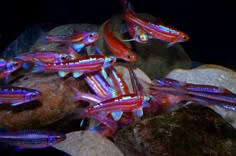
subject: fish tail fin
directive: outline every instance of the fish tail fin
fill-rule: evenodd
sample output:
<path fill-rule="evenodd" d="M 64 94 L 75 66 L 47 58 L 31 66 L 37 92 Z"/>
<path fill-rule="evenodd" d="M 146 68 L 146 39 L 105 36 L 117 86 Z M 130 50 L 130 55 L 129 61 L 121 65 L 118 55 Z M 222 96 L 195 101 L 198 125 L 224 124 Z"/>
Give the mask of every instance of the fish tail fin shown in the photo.
<path fill-rule="evenodd" d="M 133 6 L 130 1 L 126 0 L 119 0 L 121 4 L 124 11 L 125 12 L 130 12 L 134 14 L 134 11 Z"/>

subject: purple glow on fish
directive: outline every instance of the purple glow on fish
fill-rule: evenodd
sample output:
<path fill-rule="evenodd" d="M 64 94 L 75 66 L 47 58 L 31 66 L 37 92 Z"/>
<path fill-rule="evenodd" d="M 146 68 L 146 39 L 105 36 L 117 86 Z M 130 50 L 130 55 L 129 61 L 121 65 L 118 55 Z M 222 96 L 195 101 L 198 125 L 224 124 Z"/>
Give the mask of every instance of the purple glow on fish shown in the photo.
<path fill-rule="evenodd" d="M 6 143 L 10 145 L 17 146 L 23 148 L 33 148 L 31 149 L 38 148 L 43 148 L 51 146 L 56 144 L 64 140 L 65 140 L 66 136 L 64 134 L 60 133 L 44 131 L 36 130 L 23 130 L 25 131 L 9 132 L 0 132 L 0 142 L 2 142 Z"/>
<path fill-rule="evenodd" d="M 158 25 L 153 23 L 148 22 L 149 25 L 155 29 L 162 31 L 166 33 L 170 33 L 173 34 L 178 35 L 181 34 L 177 31 L 168 27 L 162 25 Z"/>
<path fill-rule="evenodd" d="M 184 87 L 189 91 L 200 92 L 219 93 L 229 94 L 232 93 L 228 90 L 224 88 L 214 87 L 216 86 L 201 85 L 192 84 L 188 84 Z"/>
<path fill-rule="evenodd" d="M 83 93 L 79 91 L 77 91 L 75 97 L 76 100 L 80 100 L 89 102 L 95 104 L 97 104 L 101 102 L 106 100 L 106 98 L 103 98 L 92 94 L 84 93 Z"/>
<path fill-rule="evenodd" d="M 97 73 L 99 74 L 87 74 L 85 78 L 85 79 L 87 83 L 94 92 L 99 96 L 104 98 L 113 97 L 114 97 L 115 94 L 116 96 L 115 90 L 112 88 L 111 87 L 101 74 Z"/>
<path fill-rule="evenodd" d="M 87 108 L 87 112 L 88 114 L 92 114 L 105 111 L 105 112 L 109 111 L 107 112 L 121 111 L 126 112 L 131 111 L 142 108 L 142 103 L 144 99 L 144 97 L 143 96 L 139 96 L 136 94 L 126 94 L 128 95 L 124 95 L 109 99 L 106 100 L 94 106 L 91 106 Z"/>
<path fill-rule="evenodd" d="M 12 106 L 16 106 L 22 104 L 36 100 L 38 100 L 42 95 L 43 94 L 39 91 L 34 89 L 25 88 L 21 87 L 0 87 L 0 104 L 11 104 Z"/>

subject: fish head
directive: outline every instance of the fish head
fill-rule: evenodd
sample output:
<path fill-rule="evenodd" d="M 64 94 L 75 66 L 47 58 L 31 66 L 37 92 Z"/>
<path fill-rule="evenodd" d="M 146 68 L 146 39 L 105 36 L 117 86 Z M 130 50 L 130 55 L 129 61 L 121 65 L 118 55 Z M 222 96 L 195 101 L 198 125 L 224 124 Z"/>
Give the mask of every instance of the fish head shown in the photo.
<path fill-rule="evenodd" d="M 185 42 L 189 40 L 189 36 L 186 34 L 182 32 L 181 31 L 177 38 L 177 42 Z"/>
<path fill-rule="evenodd" d="M 124 53 L 123 51 L 122 56 L 121 58 L 127 61 L 132 62 L 136 62 L 137 58 L 135 54 L 133 52 L 129 51 L 125 52 Z"/>
<path fill-rule="evenodd" d="M 95 32 L 88 32 L 84 39 L 84 43 L 87 45 L 88 45 L 95 42 L 99 37 L 99 33 Z"/>
<path fill-rule="evenodd" d="M 7 61 L 6 68 L 7 72 L 13 72 L 17 70 L 22 67 L 22 66 L 24 62 L 23 60 L 17 59 L 13 58 L 15 59 L 11 59 Z"/>
<path fill-rule="evenodd" d="M 58 134 L 56 135 L 51 135 L 49 136 L 47 141 L 49 145 L 54 145 L 60 142 L 65 140 L 66 138 L 67 137 L 63 134 Z"/>
<path fill-rule="evenodd" d="M 28 101 L 32 101 L 37 100 L 42 97 L 42 93 L 40 91 L 36 90 L 31 90 L 27 92 L 25 96 L 27 102 Z"/>
<path fill-rule="evenodd" d="M 106 57 L 104 63 L 103 67 L 105 68 L 109 67 L 115 63 L 116 61 L 116 57 L 112 56 L 108 56 L 110 57 Z"/>
<path fill-rule="evenodd" d="M 60 54 L 58 57 L 58 62 L 63 62 L 67 61 L 72 60 L 72 56 L 65 53 L 64 54 Z"/>
<path fill-rule="evenodd" d="M 134 39 L 138 42 L 144 44 L 146 44 L 148 42 L 149 38 L 147 34 L 146 33 L 143 33 L 136 35 Z"/>

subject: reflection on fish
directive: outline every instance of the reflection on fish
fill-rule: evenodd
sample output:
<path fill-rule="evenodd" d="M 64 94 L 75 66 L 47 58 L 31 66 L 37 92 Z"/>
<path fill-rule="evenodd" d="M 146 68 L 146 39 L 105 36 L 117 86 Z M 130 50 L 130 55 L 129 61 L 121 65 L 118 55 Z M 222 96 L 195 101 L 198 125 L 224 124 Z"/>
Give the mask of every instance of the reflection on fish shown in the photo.
<path fill-rule="evenodd" d="M 36 100 L 38 100 L 42 95 L 43 94 L 39 91 L 34 89 L 25 88 L 21 87 L 1 86 L 0 89 L 0 104 L 10 104 L 11 106 L 15 106 L 19 105 Z"/>
<path fill-rule="evenodd" d="M 0 142 L 6 143 L 10 145 L 15 146 L 22 148 L 32 149 L 39 148 L 43 148 L 51 146 L 56 144 L 66 139 L 66 137 L 65 135 L 61 133 L 53 132 L 38 130 L 23 130 L 25 131 L 7 132 L 0 132 Z"/>
<path fill-rule="evenodd" d="M 15 58 L 3 58 L 5 59 L 0 59 L 0 79 L 5 79 L 7 81 L 9 79 L 9 75 L 15 71 L 21 68 L 23 64 L 23 61 L 19 59 Z"/>

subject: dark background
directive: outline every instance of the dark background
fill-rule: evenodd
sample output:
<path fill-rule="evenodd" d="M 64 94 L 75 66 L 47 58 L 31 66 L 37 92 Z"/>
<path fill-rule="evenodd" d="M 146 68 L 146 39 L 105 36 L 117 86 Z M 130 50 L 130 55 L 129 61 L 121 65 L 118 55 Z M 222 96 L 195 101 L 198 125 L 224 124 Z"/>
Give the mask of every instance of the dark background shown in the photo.
<path fill-rule="evenodd" d="M 232 68 L 236 68 L 235 57 L 235 45 L 236 15 L 236 8 L 232 1 L 208 0 L 203 1 L 193 0 L 144 0 L 133 0 L 132 3 L 136 12 L 146 12 L 158 17 L 166 24 L 177 28 L 189 34 L 190 38 L 189 42 L 181 43 L 192 60 L 207 63 L 211 63 L 223 65 Z M 122 9 L 118 0 L 47 0 L 33 0 L 28 2 L 20 0 L 8 0 L 1 4 L 0 15 L 1 19 L 0 30 L 0 49 L 1 51 L 24 30 L 24 29 L 33 24 L 50 22 L 58 24 L 77 23 L 83 23 L 100 24 L 111 17 L 112 15 L 122 13 Z"/>

